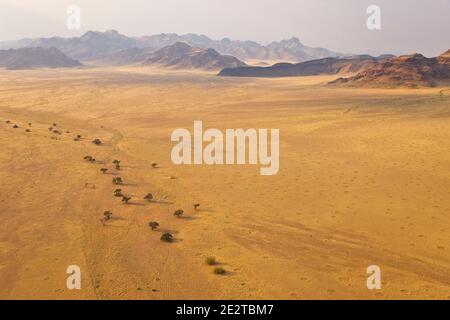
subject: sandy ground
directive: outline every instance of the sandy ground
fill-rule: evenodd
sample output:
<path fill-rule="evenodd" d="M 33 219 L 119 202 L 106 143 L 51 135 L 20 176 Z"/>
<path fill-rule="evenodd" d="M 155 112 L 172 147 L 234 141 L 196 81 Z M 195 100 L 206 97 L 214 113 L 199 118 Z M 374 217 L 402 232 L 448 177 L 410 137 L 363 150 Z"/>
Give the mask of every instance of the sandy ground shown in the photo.
<path fill-rule="evenodd" d="M 450 96 L 439 89 L 352 89 L 328 88 L 324 84 L 333 78 L 317 77 L 281 79 L 246 79 L 218 78 L 211 74 L 150 71 L 131 69 L 88 69 L 82 70 L 0 71 L 0 178 L 3 184 L 0 199 L 0 298 L 81 299 L 197 299 L 202 298 L 261 299 L 349 299 L 450 298 Z M 170 159 L 170 133 L 177 128 L 192 128 L 194 120 L 202 120 L 206 128 L 280 128 L 280 172 L 275 176 L 259 176 L 259 166 L 174 166 Z M 113 159 L 122 160 L 123 192 L 133 198 L 126 206 L 112 195 Z M 379 264 L 382 271 L 382 290 L 369 291 L 366 286 L 366 267 Z M 79 264 L 82 272 L 82 290 L 66 289 L 66 267 Z M 214 256 L 228 272 L 226 276 L 213 275 L 212 268 L 204 263 L 206 256 Z M 103 227 L 99 220 L 106 209 L 112 211 L 114 219 Z M 161 232 L 174 233 L 176 242 L 169 244 L 159 241 Z M 177 220 L 171 213 L 180 207 L 186 211 L 186 217 Z M 152 233 L 148 225 L 153 220 L 160 222 L 161 230 Z M 47 128 L 56 122 L 63 135 L 52 134 Z M 157 201 L 147 204 L 142 198 L 151 191 Z M 93 155 L 99 163 L 92 164 L 83 160 L 84 155 Z M 94 137 L 105 141 L 101 147 L 91 144 Z M 84 136 L 80 142 L 72 141 L 76 134 Z M 201 203 L 201 210 L 194 211 L 193 203 Z M 111 170 L 107 175 L 99 171 L 103 166 Z M 152 168 L 151 163 L 159 163 L 159 169 Z M 24 132 L 31 121 L 31 132 Z M 13 122 L 21 128 L 12 129 Z"/>

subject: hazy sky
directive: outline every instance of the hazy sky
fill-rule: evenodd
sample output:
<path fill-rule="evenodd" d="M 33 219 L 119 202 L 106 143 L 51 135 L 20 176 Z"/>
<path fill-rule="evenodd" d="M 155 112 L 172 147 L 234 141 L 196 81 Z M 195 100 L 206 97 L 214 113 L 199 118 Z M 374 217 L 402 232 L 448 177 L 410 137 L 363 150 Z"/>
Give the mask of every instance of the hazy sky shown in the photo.
<path fill-rule="evenodd" d="M 115 29 L 124 34 L 133 36 L 172 32 L 179 33 L 200 33 L 215 39 L 227 38 L 244 40 L 255 40 L 264 44 L 271 41 L 296 36 L 306 45 L 325 47 L 336 51 L 348 53 L 402 53 L 421 52 L 428 56 L 436 55 L 450 48 L 450 0 L 200 0 L 0 0 L 0 40 L 11 40 L 28 37 L 53 36 L 78 36 L 88 30 L 104 31 L 110 29 Z M 382 11 L 382 31 L 369 31 L 366 26 L 366 9 L 371 3 L 380 6 Z M 66 29 L 66 9 L 71 4 L 78 5 L 82 11 L 82 29 L 74 31 Z"/>

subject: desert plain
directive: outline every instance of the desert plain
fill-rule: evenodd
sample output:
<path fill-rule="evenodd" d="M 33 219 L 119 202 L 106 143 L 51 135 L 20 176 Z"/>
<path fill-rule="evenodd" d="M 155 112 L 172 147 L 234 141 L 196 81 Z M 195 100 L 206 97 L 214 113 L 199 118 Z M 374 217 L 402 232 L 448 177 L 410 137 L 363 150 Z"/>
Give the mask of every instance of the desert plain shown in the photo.
<path fill-rule="evenodd" d="M 0 201 L 0 299 L 429 299 L 450 299 L 450 88 L 351 88 L 326 85 L 336 77 L 322 76 L 275 79 L 221 78 L 212 73 L 130 68 L 0 71 L 0 178 L 2 182 Z M 176 166 L 171 163 L 171 132 L 178 128 L 192 129 L 194 120 L 202 120 L 206 128 L 280 128 L 280 170 L 276 176 L 261 176 L 255 165 Z M 378 265 L 382 272 L 382 290 L 368 290 L 366 269 L 369 265 Z M 76 264 L 81 267 L 82 290 L 68 290 L 66 268 Z M 132 198 L 128 206 L 113 196 L 114 186 L 110 181 L 116 174 L 124 179 L 123 192 Z M 204 261 L 209 256 L 215 257 L 227 274 L 217 276 Z M 162 243 L 159 238 L 162 232 L 171 232 L 176 240 L 172 243 Z M 99 220 L 107 209 L 113 213 L 113 218 L 104 226 Z M 123 167 L 117 173 L 111 163 L 119 158 Z M 186 212 L 183 218 L 175 218 L 172 212 L 180 208 Z M 148 225 L 149 221 L 158 221 L 160 229 L 153 232 Z M 149 191 L 156 197 L 150 204 L 142 199 Z M 58 136 L 47 129 L 55 124 L 62 134 Z M 85 155 L 95 156 L 97 163 L 83 161 Z M 95 137 L 104 142 L 99 147 L 91 143 Z M 110 169 L 105 175 L 99 171 L 102 167 Z M 82 136 L 81 141 L 73 141 L 77 134 Z"/>

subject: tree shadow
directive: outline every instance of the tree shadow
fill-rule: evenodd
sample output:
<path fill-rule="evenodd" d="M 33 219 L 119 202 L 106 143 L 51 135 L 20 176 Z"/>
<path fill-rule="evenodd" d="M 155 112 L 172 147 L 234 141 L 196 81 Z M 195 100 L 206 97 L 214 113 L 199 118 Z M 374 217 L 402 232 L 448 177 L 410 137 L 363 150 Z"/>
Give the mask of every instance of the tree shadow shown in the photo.
<path fill-rule="evenodd" d="M 151 203 L 160 204 L 166 205 L 170 205 L 174 204 L 174 202 L 162 200 L 152 200 Z"/>
<path fill-rule="evenodd" d="M 199 219 L 198 217 L 192 216 L 181 216 L 177 219 L 190 221 Z"/>

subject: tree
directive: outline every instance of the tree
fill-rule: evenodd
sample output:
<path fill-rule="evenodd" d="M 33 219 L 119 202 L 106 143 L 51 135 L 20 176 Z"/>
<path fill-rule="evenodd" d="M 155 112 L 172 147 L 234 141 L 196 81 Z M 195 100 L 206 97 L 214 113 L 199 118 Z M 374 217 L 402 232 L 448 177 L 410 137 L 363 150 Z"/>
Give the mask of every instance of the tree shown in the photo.
<path fill-rule="evenodd" d="M 121 169 L 120 165 L 116 164 L 115 169 L 119 171 L 121 170 Z"/>
<path fill-rule="evenodd" d="M 112 214 L 113 213 L 109 211 L 105 211 L 104 214 L 104 220 L 107 221 L 111 219 Z"/>
<path fill-rule="evenodd" d="M 114 160 L 111 162 L 115 165 L 120 165 L 120 161 L 118 160 Z"/>
<path fill-rule="evenodd" d="M 30 129 L 26 129 L 26 130 L 24 131 L 28 133 L 32 131 Z"/>
<path fill-rule="evenodd" d="M 193 206 L 196 211 L 200 206 L 200 204 L 196 203 L 198 204 L 194 204 Z"/>
<path fill-rule="evenodd" d="M 84 157 L 84 161 L 85 160 L 89 162 L 95 162 L 95 160 L 92 156 L 88 155 Z"/>
<path fill-rule="evenodd" d="M 123 189 L 117 189 L 115 190 L 114 191 L 114 196 L 117 197 L 123 197 L 122 190 Z"/>
<path fill-rule="evenodd" d="M 103 142 L 99 139 L 97 138 L 93 140 L 92 143 L 96 145 L 101 145 L 102 143 Z"/>
<path fill-rule="evenodd" d="M 4 121 L 8 124 L 10 124 L 12 122 L 9 120 Z"/>
<path fill-rule="evenodd" d="M 58 125 L 55 123 L 53 123 L 53 126 L 56 127 Z"/>
<path fill-rule="evenodd" d="M 211 257 L 207 257 L 205 260 L 206 264 L 212 266 L 217 264 L 217 262 L 215 258 L 210 256 Z"/>
<path fill-rule="evenodd" d="M 82 136 L 78 134 L 76 137 L 79 139 L 83 138 L 82 137 Z"/>
<path fill-rule="evenodd" d="M 152 165 L 150 165 L 154 168 L 157 168 L 158 164 L 156 163 L 152 163 Z"/>
<path fill-rule="evenodd" d="M 15 129 L 19 128 L 19 126 L 15 124 L 16 125 L 13 125 L 14 130 Z"/>
<path fill-rule="evenodd" d="M 184 213 L 184 211 L 180 209 L 179 209 L 174 212 L 174 216 L 178 217 L 179 219 Z"/>
<path fill-rule="evenodd" d="M 49 131 L 53 131 L 53 127 L 49 127 L 48 129 Z"/>
<path fill-rule="evenodd" d="M 100 171 L 104 174 L 106 174 L 108 170 L 107 168 L 101 168 Z"/>
<path fill-rule="evenodd" d="M 123 183 L 123 182 L 121 178 L 122 177 L 115 177 L 112 179 L 112 183 L 118 185 L 124 184 Z"/>
<path fill-rule="evenodd" d="M 213 274 L 220 275 L 224 275 L 228 272 L 226 270 L 220 267 L 215 267 L 217 268 L 214 268 L 213 272 L 215 273 Z"/>
<path fill-rule="evenodd" d="M 154 231 L 157 229 L 158 229 L 159 225 L 159 223 L 154 221 L 153 221 L 148 223 L 150 224 L 149 225 L 153 232 Z"/>
<path fill-rule="evenodd" d="M 131 197 L 129 197 L 123 196 L 122 198 L 122 202 L 125 202 L 123 203 L 128 204 L 131 199 Z"/>
<path fill-rule="evenodd" d="M 174 239 L 172 234 L 168 233 L 164 233 L 160 238 L 161 241 L 166 242 L 173 242 Z"/>
<path fill-rule="evenodd" d="M 143 198 L 149 202 L 151 202 L 153 199 L 153 195 L 150 193 L 149 193 Z"/>

